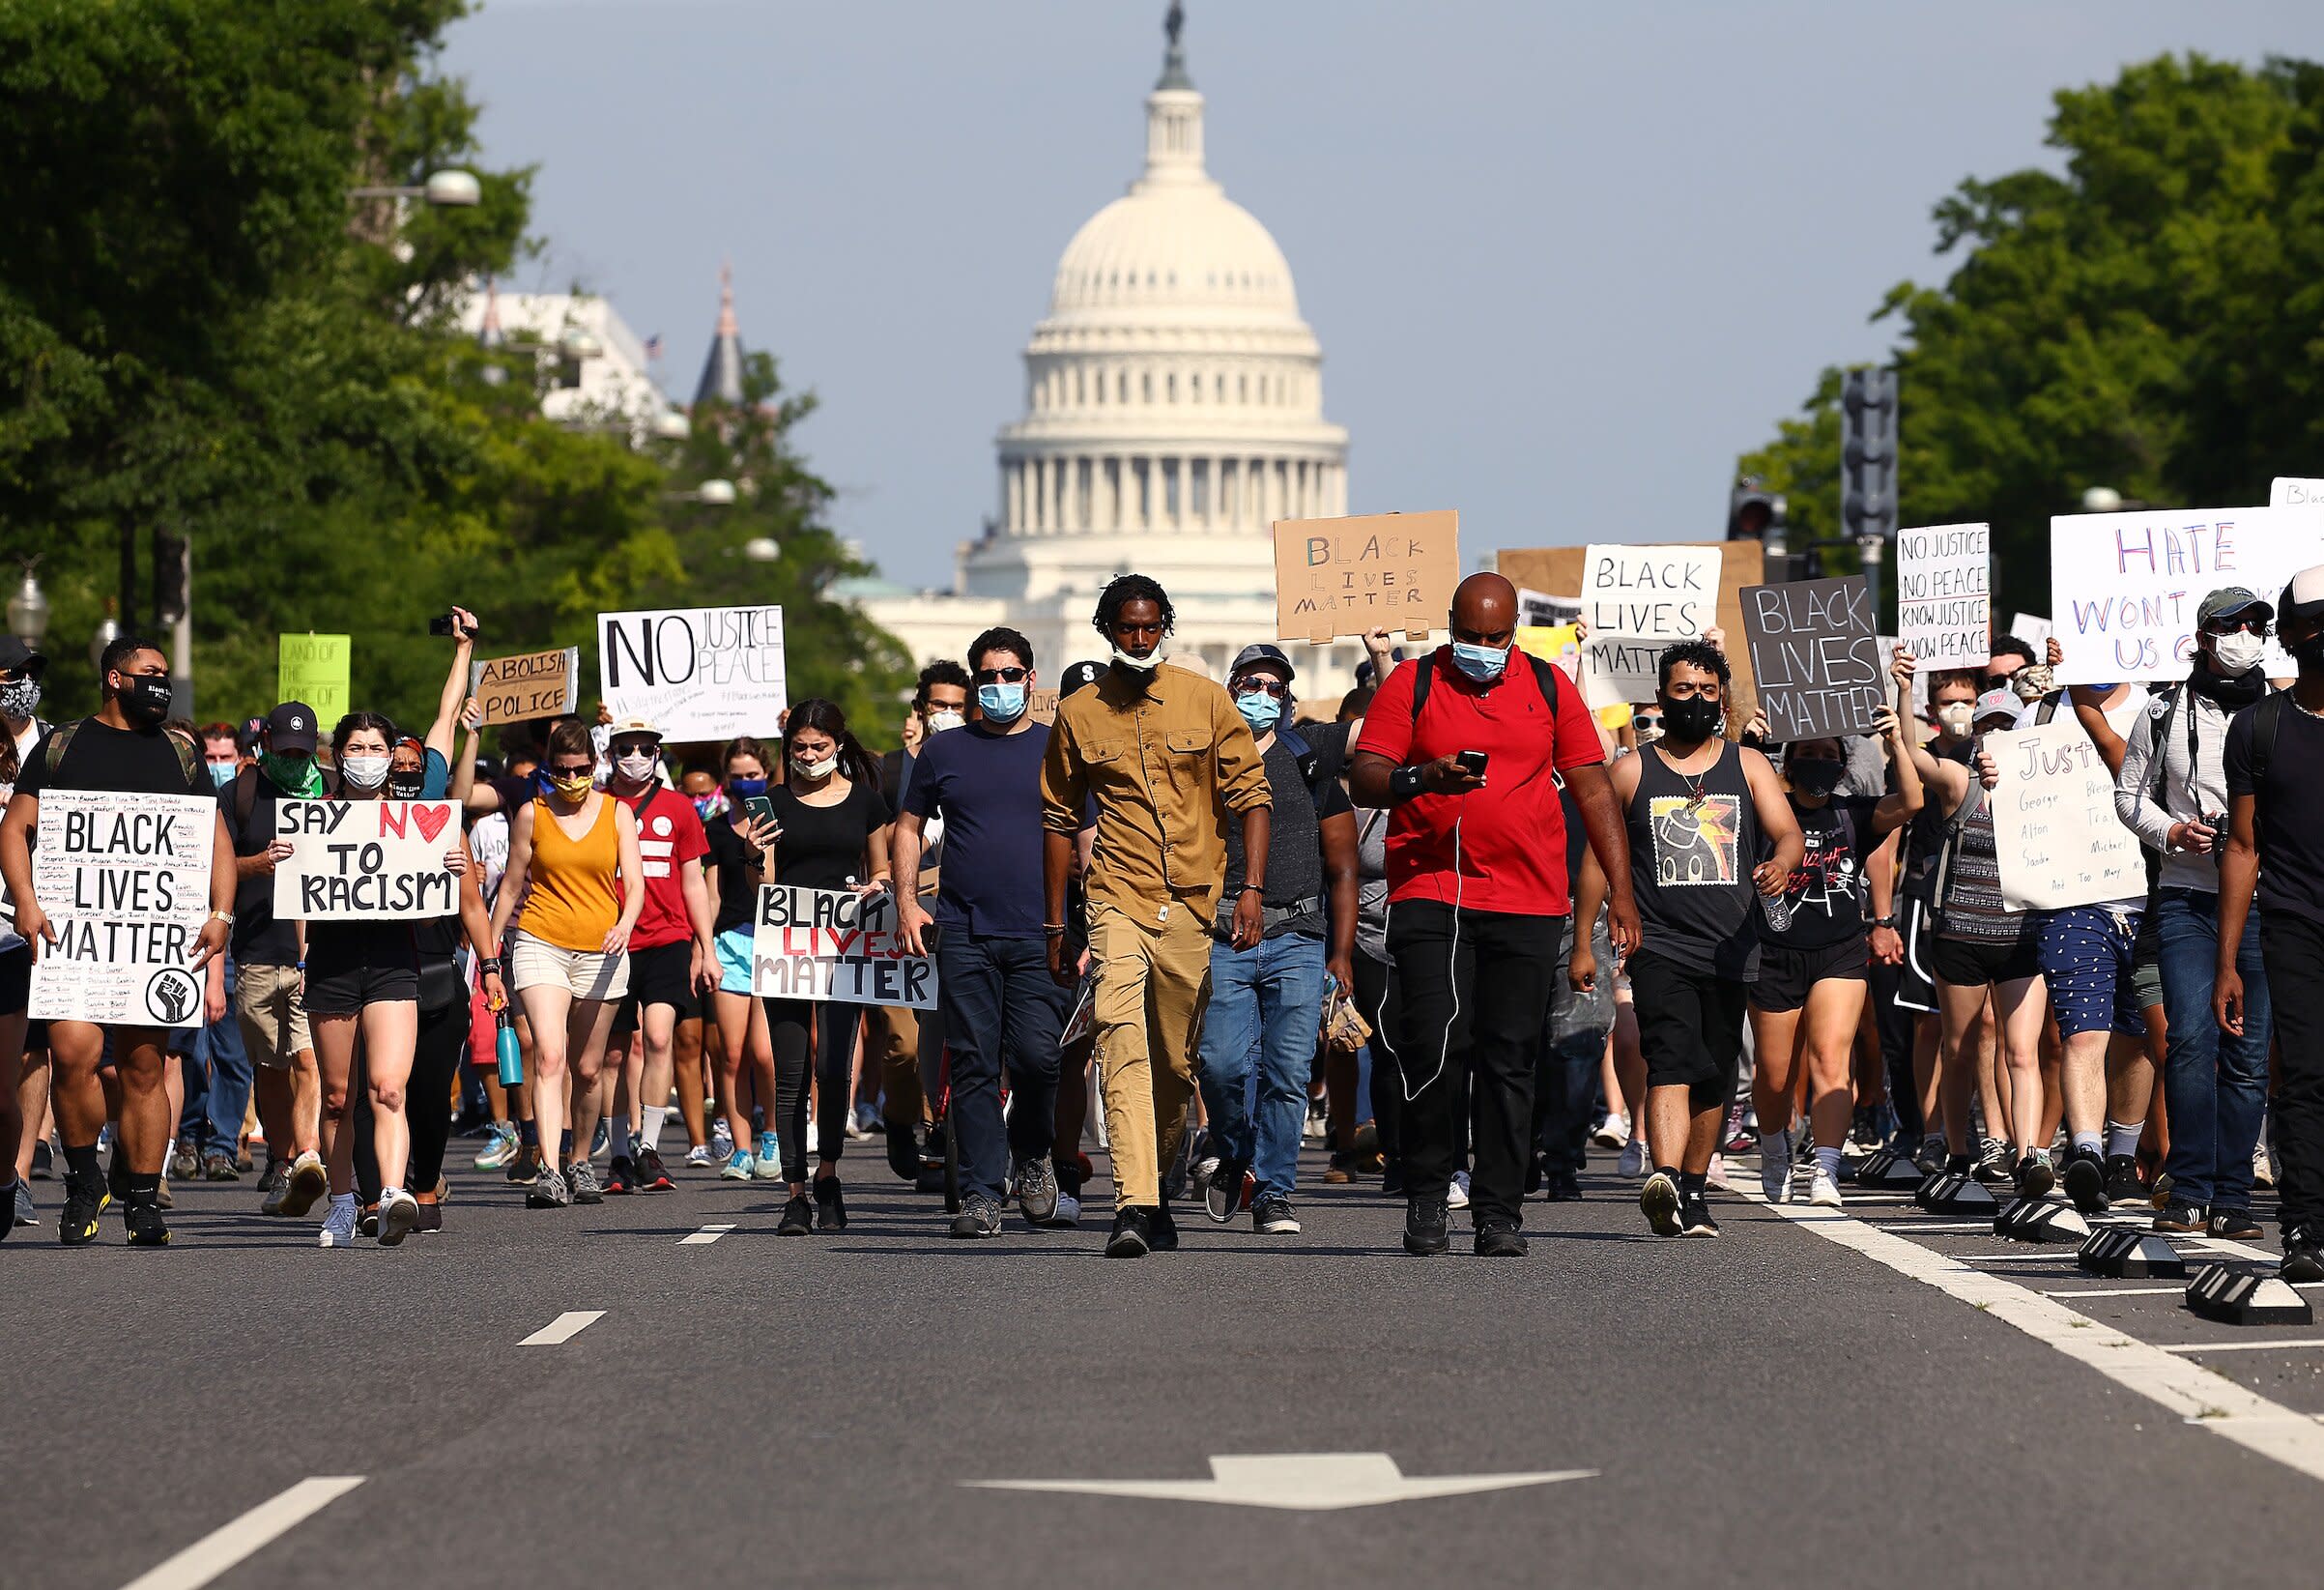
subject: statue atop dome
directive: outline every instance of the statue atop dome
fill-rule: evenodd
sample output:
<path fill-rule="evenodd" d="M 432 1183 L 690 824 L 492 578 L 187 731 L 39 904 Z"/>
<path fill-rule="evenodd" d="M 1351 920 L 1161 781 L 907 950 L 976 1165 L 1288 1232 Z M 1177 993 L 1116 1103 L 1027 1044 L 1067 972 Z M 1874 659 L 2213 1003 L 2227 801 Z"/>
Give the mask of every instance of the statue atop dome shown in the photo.
<path fill-rule="evenodd" d="M 1185 22 L 1185 14 L 1182 0 L 1173 0 L 1163 21 L 1167 43 L 1163 72 L 1156 86 L 1157 90 L 1192 90 L 1193 85 L 1187 72 L 1181 37 Z"/>

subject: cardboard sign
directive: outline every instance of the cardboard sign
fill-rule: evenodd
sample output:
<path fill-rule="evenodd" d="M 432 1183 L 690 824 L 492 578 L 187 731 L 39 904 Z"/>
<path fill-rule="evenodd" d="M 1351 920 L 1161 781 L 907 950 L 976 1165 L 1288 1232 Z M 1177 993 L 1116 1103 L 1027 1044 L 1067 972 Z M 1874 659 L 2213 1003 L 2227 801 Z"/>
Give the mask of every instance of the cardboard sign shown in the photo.
<path fill-rule="evenodd" d="M 2324 505 L 2264 508 L 2166 510 L 2058 516 L 2051 520 L 2052 617 L 2064 654 L 2054 678 L 2059 684 L 2180 679 L 2191 664 L 2197 608 L 2204 594 L 2223 586 L 2246 586 L 2272 602 L 2294 572 L 2324 562 Z M 2272 638 L 2264 666 L 2269 677 L 2289 677 L 2297 668 Z"/>
<path fill-rule="evenodd" d="M 321 725 L 334 725 L 350 708 L 351 639 L 346 635 L 284 634 L 278 638 L 278 702 L 299 701 L 313 708 Z"/>
<path fill-rule="evenodd" d="M 1899 635 L 1924 668 L 1947 669 L 1983 664 L 1991 654 L 1990 573 L 1991 558 L 1990 527 L 1981 523 L 1899 531 L 1896 545 Z"/>
<path fill-rule="evenodd" d="M 761 997 L 932 1009 L 936 1006 L 937 973 L 933 958 L 907 956 L 895 938 L 895 901 L 885 892 L 860 898 L 851 890 L 824 890 L 779 884 L 761 885 L 752 931 L 753 994 Z"/>
<path fill-rule="evenodd" d="M 2020 612 L 2013 615 L 2007 633 L 2024 641 L 2035 650 L 2037 656 L 2046 655 L 2046 644 L 2054 632 L 2052 622 L 2047 618 Z"/>
<path fill-rule="evenodd" d="M 1588 551 L 1582 546 L 1546 548 L 1504 549 L 1495 554 L 1495 567 L 1518 588 L 1548 592 L 1581 591 Z M 1731 637 L 1741 635 L 1740 590 L 1763 582 L 1764 561 L 1761 543 L 1745 541 L 1702 544 L 1720 553 L 1716 622 Z M 1732 733 L 1737 733 L 1748 718 L 1754 688 L 1747 649 L 1736 644 L 1728 655 L 1735 681 L 1734 698 L 1741 708 L 1740 716 L 1733 715 Z M 1601 708 L 1600 721 L 1627 722 L 1626 705 L 1619 718 Z"/>
<path fill-rule="evenodd" d="M 1054 722 L 1061 692 L 1054 689 L 1034 689 L 1028 691 L 1026 710 L 1034 722 L 1047 725 Z"/>
<path fill-rule="evenodd" d="M 43 947 L 31 972 L 30 1018 L 167 1028 L 202 1025 L 203 977 L 189 964 L 210 909 L 211 865 L 218 805 L 197 796 L 51 790 L 41 795 L 32 868 L 34 892 L 51 922 L 56 943 Z"/>
<path fill-rule="evenodd" d="M 2080 723 L 2063 712 L 2049 723 L 1985 735 L 1982 743 L 1998 765 L 1999 782 L 1990 794 L 2001 896 L 2010 911 L 2051 910 L 2142 895 L 2147 885 L 2138 839 L 2116 817 L 2113 777 Z"/>
<path fill-rule="evenodd" d="M 2304 506 L 2324 505 L 2324 479 L 2293 477 L 2277 477 L 2272 480 L 2269 502 L 2271 507 Z M 2261 595 L 2270 595 L 2262 591 Z"/>
<path fill-rule="evenodd" d="M 783 614 L 779 606 L 752 606 L 598 614 L 601 695 L 614 719 L 641 718 L 652 723 L 667 742 L 722 740 L 744 735 L 777 735 L 787 706 Z"/>
<path fill-rule="evenodd" d="M 579 690 L 579 650 L 577 646 L 481 661 L 472 664 L 470 693 L 477 699 L 485 726 L 569 714 L 577 710 Z"/>
<path fill-rule="evenodd" d="M 1655 699 L 1660 653 L 1676 641 L 1699 639 L 1718 622 L 1716 612 L 1722 550 L 1714 546 L 1640 546 L 1605 543 L 1587 547 L 1581 595 L 1590 633 L 1583 645 L 1583 683 L 1591 705 L 1596 708 Z"/>
<path fill-rule="evenodd" d="M 293 853 L 277 864 L 273 877 L 273 915 L 282 920 L 431 920 L 457 912 L 458 888 L 443 858 L 460 835 L 456 807 L 449 801 L 375 800 L 284 800 L 275 802 L 276 837 L 291 841 Z"/>
<path fill-rule="evenodd" d="M 1418 641 L 1444 624 L 1460 576 L 1457 511 L 1438 511 L 1274 522 L 1278 638 L 1324 644 L 1340 635 L 1361 635 L 1380 626 Z"/>
<path fill-rule="evenodd" d="M 1758 683 L 1758 707 L 1767 716 L 1770 737 L 1777 742 L 1868 733 L 1885 695 L 1886 683 L 1866 581 L 1861 575 L 1750 587 L 1743 593 L 1744 631 Z"/>
<path fill-rule="evenodd" d="M 1568 596 L 1550 595 L 1520 587 L 1517 592 L 1520 624 L 1526 626 L 1548 627 L 1572 624 L 1580 618 L 1582 609 L 1580 595 Z"/>

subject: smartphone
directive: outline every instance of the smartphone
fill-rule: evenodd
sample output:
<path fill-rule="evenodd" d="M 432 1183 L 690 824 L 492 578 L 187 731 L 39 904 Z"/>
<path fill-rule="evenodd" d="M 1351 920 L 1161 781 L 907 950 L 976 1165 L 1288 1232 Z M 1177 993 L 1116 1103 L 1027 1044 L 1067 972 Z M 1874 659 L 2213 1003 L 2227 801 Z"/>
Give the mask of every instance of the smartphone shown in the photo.
<path fill-rule="evenodd" d="M 1480 778 L 1485 775 L 1488 758 L 1486 753 L 1476 750 L 1465 750 L 1457 754 L 1457 762 L 1463 769 L 1473 775 Z"/>
<path fill-rule="evenodd" d="M 746 796 L 743 803 L 747 815 L 755 824 L 772 824 L 776 819 L 770 796 L 762 795 Z"/>
<path fill-rule="evenodd" d="M 439 637 L 453 637 L 455 633 L 455 621 L 452 615 L 447 614 L 431 619 L 429 625 L 429 635 Z"/>

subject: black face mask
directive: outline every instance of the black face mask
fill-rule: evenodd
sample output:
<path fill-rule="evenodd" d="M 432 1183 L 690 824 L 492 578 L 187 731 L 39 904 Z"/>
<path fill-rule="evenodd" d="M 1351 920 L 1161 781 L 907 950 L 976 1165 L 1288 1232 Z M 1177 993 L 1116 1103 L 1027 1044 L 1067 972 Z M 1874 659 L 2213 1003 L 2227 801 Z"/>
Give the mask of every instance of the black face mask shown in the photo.
<path fill-rule="evenodd" d="M 422 794 L 424 775 L 422 771 L 401 772 L 391 771 L 387 784 L 387 793 L 391 798 L 404 799 L 418 799 Z"/>
<path fill-rule="evenodd" d="M 2303 670 L 2313 673 L 2324 673 L 2324 631 L 2320 631 L 2291 645 L 2288 649 Z"/>
<path fill-rule="evenodd" d="M 1717 732 L 1722 713 L 1720 703 L 1698 696 L 1679 700 L 1659 696 L 1658 701 L 1663 716 L 1666 737 L 1683 743 L 1699 742 L 1708 738 Z"/>
<path fill-rule="evenodd" d="M 1786 761 L 1786 772 L 1794 791 L 1812 797 L 1830 796 L 1845 773 L 1846 765 L 1840 761 L 1824 758 L 1793 758 Z"/>
<path fill-rule="evenodd" d="M 128 687 L 120 695 L 122 710 L 131 721 L 147 725 L 159 724 L 169 716 L 175 694 L 170 679 L 164 676 L 135 676 L 128 680 Z"/>

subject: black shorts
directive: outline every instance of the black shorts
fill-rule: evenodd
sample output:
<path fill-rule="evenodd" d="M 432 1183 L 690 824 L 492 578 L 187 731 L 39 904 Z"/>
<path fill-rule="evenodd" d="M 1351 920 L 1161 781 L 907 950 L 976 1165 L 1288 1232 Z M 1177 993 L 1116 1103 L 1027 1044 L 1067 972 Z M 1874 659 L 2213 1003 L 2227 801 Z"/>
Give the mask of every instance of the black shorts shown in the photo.
<path fill-rule="evenodd" d="M 701 1001 L 691 983 L 693 941 L 688 940 L 629 951 L 629 990 L 618 1005 L 611 1036 L 620 1039 L 637 1030 L 642 1008 L 657 1003 L 674 1008 L 680 1021 L 701 1014 Z"/>
<path fill-rule="evenodd" d="M 407 923 L 363 924 L 365 931 L 335 931 L 321 937 L 310 931 L 302 1005 L 308 1017 L 357 1016 L 367 1004 L 419 999 L 418 949 Z M 333 923 L 332 929 L 354 926 Z"/>
<path fill-rule="evenodd" d="M 29 943 L 20 943 L 12 949 L 0 953 L 0 1017 L 19 1014 L 28 1009 L 32 957 Z"/>
<path fill-rule="evenodd" d="M 1754 1008 L 1769 1012 L 1788 1012 L 1802 1009 L 1815 983 L 1827 980 L 1867 980 L 1869 953 L 1868 939 L 1861 935 L 1827 945 L 1801 949 L 1763 941 L 1758 981 L 1749 986 L 1748 1003 Z"/>
<path fill-rule="evenodd" d="M 2006 942 L 1939 938 L 1935 940 L 1932 956 L 1932 970 L 1937 983 L 1959 987 L 1973 988 L 2029 979 L 2042 974 L 2037 940 L 2029 934 Z"/>
<path fill-rule="evenodd" d="M 1748 986 L 1643 949 L 1632 955 L 1627 965 L 1649 1086 L 1684 1085 L 1689 1089 L 1691 1109 L 1697 1113 L 1726 1106 L 1736 1092 L 1740 1067 Z"/>

